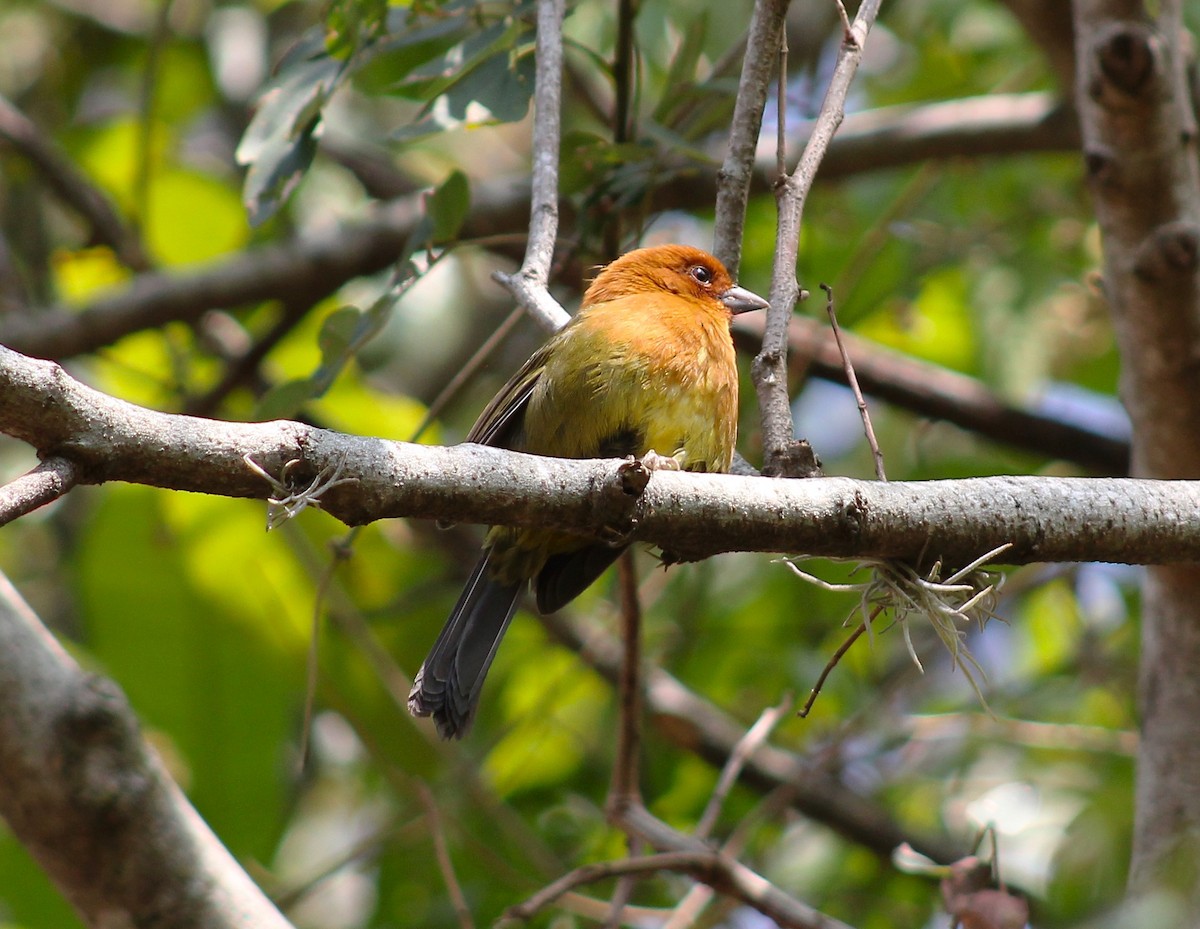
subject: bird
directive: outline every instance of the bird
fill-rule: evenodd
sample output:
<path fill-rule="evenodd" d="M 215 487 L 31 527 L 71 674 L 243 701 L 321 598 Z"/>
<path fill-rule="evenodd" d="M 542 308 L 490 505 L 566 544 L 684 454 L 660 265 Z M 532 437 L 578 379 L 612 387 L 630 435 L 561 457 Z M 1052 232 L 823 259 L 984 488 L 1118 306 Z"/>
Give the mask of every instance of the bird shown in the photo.
<path fill-rule="evenodd" d="M 731 465 L 737 428 L 738 374 L 729 325 L 734 315 L 767 308 L 767 301 L 736 284 L 719 259 L 699 249 L 682 245 L 661 245 L 631 250 L 601 269 L 584 294 L 578 313 L 529 358 L 484 409 L 464 441 L 559 458 L 643 458 L 658 468 L 726 473 Z M 624 547 L 544 529 L 495 526 L 486 535 L 482 555 L 415 679 L 407 704 L 413 716 L 431 716 L 442 739 L 461 738 L 473 722 L 484 680 L 525 588 L 532 583 L 539 612 L 556 612 L 584 591 L 618 558 Z"/>

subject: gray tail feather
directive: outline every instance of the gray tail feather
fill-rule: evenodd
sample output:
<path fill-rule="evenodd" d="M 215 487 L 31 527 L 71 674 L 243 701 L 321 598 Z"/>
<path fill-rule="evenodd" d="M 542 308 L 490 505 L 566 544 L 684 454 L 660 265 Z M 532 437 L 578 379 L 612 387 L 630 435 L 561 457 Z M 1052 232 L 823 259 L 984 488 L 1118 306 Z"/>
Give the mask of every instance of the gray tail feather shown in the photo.
<path fill-rule="evenodd" d="M 505 585 L 488 577 L 488 554 L 484 554 L 476 566 L 459 599 L 416 677 L 408 701 L 409 711 L 416 716 L 432 716 L 441 738 L 461 738 L 469 728 L 475 713 L 485 677 L 516 608 L 523 584 Z"/>
<path fill-rule="evenodd" d="M 535 585 L 536 599 L 539 611 L 546 613 L 555 612 L 577 597 L 598 578 L 616 560 L 627 546 L 613 547 L 597 543 L 575 551 L 551 555 L 538 575 Z"/>

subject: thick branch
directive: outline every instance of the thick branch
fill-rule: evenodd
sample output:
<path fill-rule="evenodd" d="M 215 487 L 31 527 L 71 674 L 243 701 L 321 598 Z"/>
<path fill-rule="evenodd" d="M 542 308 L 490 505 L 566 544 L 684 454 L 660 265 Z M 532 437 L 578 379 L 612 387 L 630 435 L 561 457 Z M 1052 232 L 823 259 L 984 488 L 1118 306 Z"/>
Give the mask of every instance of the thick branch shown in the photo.
<path fill-rule="evenodd" d="M 135 719 L 123 695 L 111 681 L 82 671 L 47 631 L 4 576 L 0 575 L 0 746 L 0 813 L 23 844 L 30 850 L 89 925 L 184 929 L 288 929 L 289 925 L 240 868 L 183 797 L 142 740 Z"/>
<path fill-rule="evenodd" d="M 1076 0 L 1073 5 L 1078 61 L 1077 95 L 1086 164 L 1103 238 L 1105 286 L 1122 360 L 1121 394 L 1133 424 L 1132 473 L 1157 477 L 1200 477 L 1200 284 L 1200 175 L 1194 107 L 1185 73 L 1190 53 L 1179 0 L 1152 5 L 1119 0 Z M 1143 604 L 1141 667 L 1142 739 L 1137 779 L 1131 885 L 1142 892 L 1169 881 L 1188 897 L 1193 913 L 1200 904 L 1200 887 L 1179 866 L 1192 867 L 1200 848 L 1200 740 L 1197 736 L 1200 705 L 1196 668 L 1200 661 L 1200 569 L 1193 565 L 1147 572 Z"/>
<path fill-rule="evenodd" d="M 841 336 L 849 348 L 860 384 L 868 393 L 926 417 L 947 421 L 993 440 L 1040 455 L 1072 461 L 1097 474 L 1119 476 L 1129 473 L 1129 444 L 1126 440 L 1009 404 L 975 378 L 891 350 L 846 332 Z M 805 367 L 817 376 L 845 383 L 846 373 L 830 327 L 814 319 L 794 315 L 788 324 L 789 363 Z M 743 316 L 735 322 L 735 340 L 746 350 L 753 350 L 761 338 L 762 319 Z"/>
<path fill-rule="evenodd" d="M 615 529 L 689 559 L 735 550 L 921 560 L 943 557 L 949 565 L 962 565 L 1004 542 L 1012 543 L 1006 562 L 1093 560 L 1149 563 L 1200 561 L 1200 483 L 1027 477 L 999 477 L 952 481 L 880 484 L 839 478 L 794 482 L 729 475 L 655 472 L 643 492 L 629 477 L 629 464 L 542 458 L 479 446 L 431 447 L 342 435 L 290 422 L 228 423 L 154 412 L 110 397 L 71 379 L 57 364 L 26 358 L 0 347 L 0 430 L 76 464 L 82 484 L 118 480 L 228 496 L 265 497 L 275 492 L 242 460 L 247 454 L 271 475 L 282 476 L 287 461 L 299 462 L 286 472 L 299 489 L 321 475 L 341 477 L 320 502 L 331 514 L 350 524 L 401 516 L 566 529 L 586 534 Z"/>
<path fill-rule="evenodd" d="M 126 266 L 139 271 L 149 269 L 150 263 L 135 232 L 123 223 L 113 205 L 103 193 L 91 184 L 69 159 L 41 134 L 35 125 L 7 99 L 0 95 L 0 137 L 32 163 L 59 198 L 75 210 L 90 224 L 95 240 L 111 247 L 116 255 Z"/>

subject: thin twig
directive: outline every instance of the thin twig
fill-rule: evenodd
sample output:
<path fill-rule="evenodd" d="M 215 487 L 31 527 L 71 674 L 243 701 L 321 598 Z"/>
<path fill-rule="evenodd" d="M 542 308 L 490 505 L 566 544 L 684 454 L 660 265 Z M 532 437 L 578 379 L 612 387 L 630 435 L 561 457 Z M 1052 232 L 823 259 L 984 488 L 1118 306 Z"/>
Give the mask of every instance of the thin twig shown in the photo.
<path fill-rule="evenodd" d="M 778 55 L 779 63 L 777 81 L 777 127 L 776 150 L 776 170 L 779 177 L 785 176 L 787 161 L 787 93 L 788 79 L 787 66 L 789 50 L 786 29 L 780 32 Z"/>
<path fill-rule="evenodd" d="M 78 480 L 78 468 L 72 461 L 59 457 L 49 457 L 31 470 L 0 488 L 0 527 L 63 496 L 73 488 Z"/>
<path fill-rule="evenodd" d="M 859 625 L 856 625 L 851 633 L 825 665 L 804 704 L 797 714 L 800 718 L 807 718 L 814 703 L 833 669 L 856 641 L 867 630 L 882 608 L 878 606 L 872 614 L 870 619 Z"/>
<path fill-rule="evenodd" d="M 186 401 L 183 411 L 189 415 L 207 416 L 215 412 L 222 400 L 241 384 L 253 381 L 259 365 L 276 346 L 303 321 L 315 304 L 310 300 L 292 297 L 284 300 L 283 310 L 278 320 L 244 352 L 230 362 L 220 381 L 207 391 Z"/>
<path fill-rule="evenodd" d="M 353 527 L 342 539 L 336 540 L 330 546 L 333 556 L 322 570 L 313 599 L 310 639 L 306 657 L 306 685 L 302 713 L 300 745 L 298 751 L 298 770 L 303 771 L 307 765 L 312 721 L 314 715 L 319 668 L 319 648 L 322 616 L 330 587 L 337 567 L 350 558 L 354 540 L 362 527 Z"/>
<path fill-rule="evenodd" d="M 606 929 L 616 929 L 624 923 L 625 912 L 638 881 L 638 874 L 626 874 L 619 878 L 610 900 L 609 911 L 603 924 Z M 644 853 L 644 843 L 640 837 L 632 835 L 627 837 L 628 858 L 635 859 Z"/>
<path fill-rule="evenodd" d="M 558 331 L 569 319 L 569 315 L 549 293 L 548 284 L 558 227 L 558 172 L 561 126 L 562 40 L 562 23 L 564 15 L 564 0 L 537 0 L 537 34 L 532 161 L 532 187 L 530 225 L 526 254 L 520 271 L 511 275 L 495 271 L 493 278 L 507 288 L 522 307 L 548 332 Z"/>
<path fill-rule="evenodd" d="M 162 72 L 162 64 L 168 40 L 171 36 L 170 21 L 172 6 L 169 2 L 159 5 L 152 33 L 146 49 L 146 57 L 139 88 L 138 118 L 133 179 L 133 210 L 135 223 L 144 230 L 147 223 L 152 176 L 155 169 L 154 137 L 157 81 Z"/>
<path fill-rule="evenodd" d="M 692 851 L 676 851 L 583 866 L 568 873 L 543 889 L 523 903 L 508 910 L 499 925 L 503 926 L 513 921 L 529 919 L 568 891 L 580 886 L 624 874 L 642 874 L 669 871 L 686 873 L 715 886 L 768 916 L 787 929 L 850 929 L 843 923 L 826 916 L 791 898 L 749 869 L 715 851 L 700 848 Z"/>
<path fill-rule="evenodd" d="M 457 878 L 449 852 L 439 811 L 432 793 L 426 784 L 418 781 L 417 790 L 424 807 L 439 869 L 445 883 L 461 929 L 474 929 L 474 923 L 468 903 Z"/>
<path fill-rule="evenodd" d="M 880 481 L 886 481 L 883 456 L 873 429 L 868 408 L 859 385 L 849 353 L 843 340 L 834 305 L 833 291 L 830 286 L 823 283 L 819 285 L 826 294 L 827 298 L 826 309 L 837 346 L 841 355 L 848 384 L 855 398 L 868 442 L 873 454 L 876 474 Z"/>
<path fill-rule="evenodd" d="M 768 738 L 773 730 L 793 703 L 792 694 L 787 694 L 777 705 L 763 710 L 758 719 L 737 743 L 730 754 L 706 807 L 692 833 L 698 838 L 706 840 L 715 825 L 728 795 L 741 773 L 747 761 Z"/>
<path fill-rule="evenodd" d="M 618 685 L 620 716 L 616 761 L 608 801 L 610 811 L 623 809 L 628 803 L 640 803 L 640 790 L 638 782 L 638 762 L 640 746 L 641 706 L 642 687 L 640 677 L 640 662 L 641 610 L 638 597 L 636 575 L 630 551 L 625 551 L 618 561 L 621 602 L 621 625 L 623 652 L 622 665 Z"/>
<path fill-rule="evenodd" d="M 778 471 L 793 441 L 793 425 L 787 387 L 787 330 L 795 303 L 802 293 L 795 273 L 803 208 L 817 171 L 832 138 L 844 115 L 845 99 L 861 58 L 867 34 L 877 15 L 881 0 L 863 0 L 842 44 L 837 63 L 821 109 L 795 171 L 791 175 L 778 178 L 777 195 L 778 225 L 770 299 L 762 348 L 752 369 L 759 400 L 765 470 Z"/>
<path fill-rule="evenodd" d="M 843 28 L 845 37 L 848 41 L 852 38 L 851 23 L 846 9 L 843 0 L 835 0 L 836 5 Z"/>
<path fill-rule="evenodd" d="M 618 562 L 623 659 L 618 684 L 619 716 L 618 738 L 613 777 L 607 802 L 609 813 L 618 817 L 630 806 L 642 804 L 638 777 L 642 711 L 641 656 L 641 609 L 632 550 L 625 550 Z M 636 878 L 633 874 L 622 877 L 614 891 L 610 912 L 605 924 L 606 929 L 613 929 L 620 924 L 623 909 L 631 897 Z M 641 836 L 627 832 L 628 856 L 635 859 L 642 852 L 644 844 Z"/>
<path fill-rule="evenodd" d="M 781 926 L 797 929 L 847 929 L 844 924 L 810 907 L 786 893 L 749 867 L 722 852 L 714 852 L 699 839 L 675 829 L 653 815 L 639 803 L 622 811 L 621 825 L 623 829 L 643 835 L 661 853 L 689 853 L 702 856 L 696 863 L 699 867 L 687 870 L 718 892 L 742 901 L 770 918 Z"/>
<path fill-rule="evenodd" d="M 756 151 L 773 68 L 776 62 L 774 52 L 778 47 L 789 0 L 756 0 L 750 23 L 729 136 L 727 152 L 717 177 L 717 191 L 714 228 L 714 253 L 736 278 L 739 269 L 746 208 L 754 173 Z"/>
<path fill-rule="evenodd" d="M 655 873 L 666 871 L 690 871 L 698 869 L 706 864 L 705 856 L 716 853 L 674 852 L 584 865 L 569 872 L 546 886 L 522 903 L 509 908 L 496 925 L 501 927 L 520 921 L 527 921 L 571 890 L 575 888 L 621 875 Z"/>
<path fill-rule="evenodd" d="M 633 116 L 636 79 L 634 74 L 636 65 L 634 30 L 634 22 L 637 12 L 637 0 L 617 0 L 617 15 L 616 36 L 612 72 L 615 94 L 611 120 L 612 137 L 614 144 L 620 145 L 629 141 L 633 134 Z M 607 260 L 612 260 L 622 252 L 622 216 L 620 210 L 614 210 L 607 216 L 603 231 L 603 244 Z"/>
<path fill-rule="evenodd" d="M 415 443 L 440 414 L 449 401 L 473 378 L 526 314 L 519 306 L 512 311 L 441 390 L 431 403 L 414 433 L 407 441 Z"/>
<path fill-rule="evenodd" d="M 736 859 L 746 846 L 755 828 L 762 822 L 777 822 L 794 800 L 796 793 L 796 783 L 789 782 L 773 790 L 764 797 L 751 812 L 739 819 L 727 839 L 721 846 L 721 853 Z M 662 924 L 661 929 L 685 929 L 694 924 L 715 896 L 715 891 L 707 884 L 695 884 L 672 910 L 669 920 Z M 786 701 L 790 705 L 791 699 L 790 694 Z"/>
<path fill-rule="evenodd" d="M 331 859 L 320 864 L 317 870 L 279 890 L 271 891 L 272 902 L 285 914 L 295 906 L 322 883 L 347 868 L 378 856 L 386 841 L 399 837 L 418 828 L 425 834 L 425 821 L 423 816 L 418 816 L 402 826 L 393 821 L 357 840 Z"/>

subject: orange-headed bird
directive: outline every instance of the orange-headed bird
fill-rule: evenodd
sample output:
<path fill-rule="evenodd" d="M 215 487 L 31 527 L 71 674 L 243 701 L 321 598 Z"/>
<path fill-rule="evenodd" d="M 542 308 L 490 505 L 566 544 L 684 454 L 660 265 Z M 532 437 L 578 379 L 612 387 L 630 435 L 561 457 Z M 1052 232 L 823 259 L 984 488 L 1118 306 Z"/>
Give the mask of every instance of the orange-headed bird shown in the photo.
<path fill-rule="evenodd" d="M 642 457 L 651 451 L 673 458 L 685 470 L 725 472 L 730 468 L 736 436 L 738 376 L 729 325 L 733 315 L 767 307 L 765 300 L 735 285 L 719 259 L 692 247 L 672 245 L 633 250 L 605 267 L 586 291 L 579 313 L 527 361 L 482 412 L 465 441 L 556 457 L 575 458 Z M 461 737 L 471 724 L 485 677 L 526 583 L 533 581 L 538 609 L 545 614 L 560 609 L 587 588 L 620 555 L 621 548 L 546 529 L 496 527 L 486 537 L 483 554 L 415 681 L 407 706 L 415 716 L 432 716 L 442 738 Z"/>

